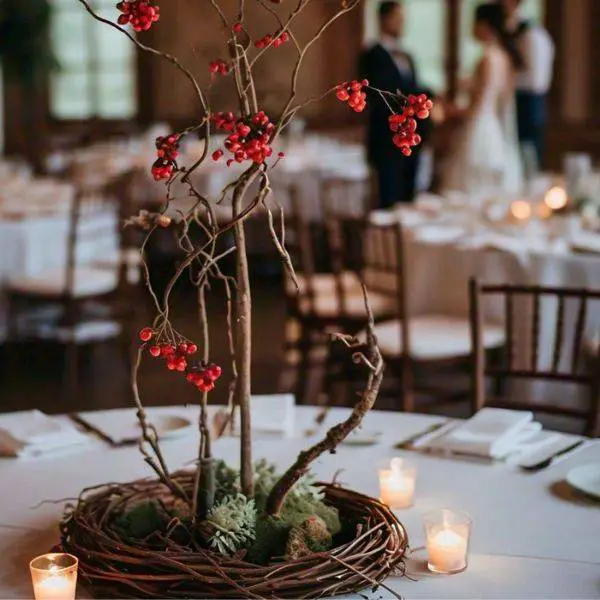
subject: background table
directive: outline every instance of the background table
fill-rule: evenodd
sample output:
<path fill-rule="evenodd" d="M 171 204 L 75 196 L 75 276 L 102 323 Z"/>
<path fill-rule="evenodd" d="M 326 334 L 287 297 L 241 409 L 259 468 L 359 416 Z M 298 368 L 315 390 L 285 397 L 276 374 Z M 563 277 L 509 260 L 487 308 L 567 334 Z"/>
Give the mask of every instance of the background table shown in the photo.
<path fill-rule="evenodd" d="M 592 444 L 554 466 L 534 474 L 515 471 L 502 464 L 492 465 L 447 459 L 413 453 L 404 453 L 419 466 L 415 507 L 397 513 L 408 530 L 411 546 L 416 548 L 424 543 L 421 519 L 424 512 L 444 507 L 466 510 L 474 520 L 469 569 L 464 573 L 448 577 L 419 573 L 419 562 L 410 563 L 410 571 L 419 581 L 391 577 L 386 583 L 407 598 L 598 598 L 600 590 L 600 538 L 597 531 L 600 513 L 600 504 L 573 494 L 563 481 L 568 470 L 577 465 L 600 461 L 600 445 Z M 135 447 L 111 448 L 95 439 L 88 448 L 76 455 L 27 461 L 0 459 L 0 488 L 3 492 L 0 509 L 0 598 L 27 598 L 31 596 L 28 563 L 31 558 L 46 551 L 58 539 L 56 525 L 62 513 L 62 504 L 46 503 L 34 508 L 42 501 L 77 496 L 84 487 L 112 481 L 126 481 L 151 474 Z M 440 418 L 375 411 L 368 416 L 364 427 L 383 432 L 381 443 L 371 447 L 341 446 L 337 454 L 324 456 L 313 468 L 317 477 L 329 481 L 338 469 L 344 469 L 339 480 L 353 489 L 373 495 L 378 494 L 377 461 L 399 453 L 393 449 L 394 442 L 420 431 Z M 297 437 L 255 436 L 254 459 L 265 457 L 281 468 L 287 467 L 309 441 L 302 433 L 314 424 L 315 408 L 297 407 Z M 190 466 L 195 454 L 195 440 L 191 437 L 163 442 L 164 453 L 171 468 Z M 239 440 L 225 437 L 214 444 L 215 455 L 237 464 Z M 330 423 L 349 413 L 347 409 L 332 409 L 326 421 Z M 386 598 L 386 591 L 380 590 L 376 597 Z M 193 415 L 192 409 L 178 409 Z"/>

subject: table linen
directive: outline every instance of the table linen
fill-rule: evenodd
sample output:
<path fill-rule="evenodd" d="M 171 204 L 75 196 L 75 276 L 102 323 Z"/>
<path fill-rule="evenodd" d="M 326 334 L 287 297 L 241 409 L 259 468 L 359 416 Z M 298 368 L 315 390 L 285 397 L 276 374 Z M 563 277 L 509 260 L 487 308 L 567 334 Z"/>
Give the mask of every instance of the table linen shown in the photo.
<path fill-rule="evenodd" d="M 421 516 L 430 509 L 451 508 L 468 512 L 474 521 L 469 569 L 464 573 L 449 577 L 419 574 L 419 553 L 415 553 L 409 572 L 417 574 L 418 582 L 392 577 L 385 582 L 406 598 L 597 598 L 600 569 L 600 539 L 595 530 L 600 508 L 597 503 L 574 494 L 563 481 L 568 471 L 575 466 L 600 461 L 600 445 L 593 444 L 556 465 L 536 473 L 525 473 L 502 463 L 491 465 L 392 450 L 394 443 L 424 429 L 440 418 L 430 416 L 374 411 L 367 416 L 364 426 L 382 432 L 380 443 L 372 446 L 340 446 L 336 454 L 323 456 L 314 466 L 317 478 L 330 481 L 338 469 L 343 469 L 338 481 L 358 491 L 377 496 L 378 486 L 376 466 L 380 460 L 394 454 L 408 456 L 418 467 L 415 506 L 397 513 L 408 531 L 411 547 L 416 548 L 424 544 Z M 14 490 L 11 494 L 2 494 L 0 518 L 0 598 L 23 598 L 31 596 L 27 562 L 56 541 L 55 527 L 62 511 L 61 505 L 48 503 L 37 506 L 41 501 L 77 496 L 84 487 L 112 481 L 126 481 L 151 474 L 135 447 L 109 448 L 104 442 L 97 441 L 77 457 L 51 458 L 25 462 L 14 459 L 0 459 L 0 488 Z M 314 428 L 315 408 L 296 407 L 296 437 L 284 439 L 273 435 L 255 436 L 254 459 L 267 458 L 281 468 L 287 467 L 309 441 L 303 434 L 307 428 Z M 190 438 L 174 439 L 162 444 L 169 468 L 191 466 L 195 453 L 194 433 Z M 233 464 L 238 464 L 239 439 L 223 438 L 215 443 L 214 454 Z M 329 411 L 325 424 L 331 424 L 350 413 L 346 408 Z M 378 597 L 389 598 L 385 590 L 379 590 Z"/>

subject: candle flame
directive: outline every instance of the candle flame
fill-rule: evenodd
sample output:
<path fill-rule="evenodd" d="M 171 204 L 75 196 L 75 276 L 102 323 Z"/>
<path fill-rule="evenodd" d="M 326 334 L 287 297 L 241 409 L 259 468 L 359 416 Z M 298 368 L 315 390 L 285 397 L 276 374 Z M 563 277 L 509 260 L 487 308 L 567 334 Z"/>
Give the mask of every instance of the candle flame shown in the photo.
<path fill-rule="evenodd" d="M 549 208 L 553 210 L 559 210 L 563 208 L 567 205 L 568 199 L 566 191 L 562 188 L 557 186 L 552 188 L 545 194 L 544 201 Z"/>
<path fill-rule="evenodd" d="M 515 200 L 511 205 L 510 209 L 511 213 L 516 219 L 523 220 L 530 218 L 532 212 L 531 205 L 527 201 L 523 200 Z"/>

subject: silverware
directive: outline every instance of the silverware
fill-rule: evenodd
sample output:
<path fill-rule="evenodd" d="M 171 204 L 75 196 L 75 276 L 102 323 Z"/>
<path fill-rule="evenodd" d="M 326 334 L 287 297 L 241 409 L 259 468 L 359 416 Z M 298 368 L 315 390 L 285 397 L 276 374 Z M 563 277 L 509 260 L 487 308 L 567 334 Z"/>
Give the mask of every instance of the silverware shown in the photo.
<path fill-rule="evenodd" d="M 449 420 L 434 424 L 423 430 L 402 441 L 395 444 L 394 447 L 396 449 L 401 449 L 405 450 L 412 449 L 416 443 L 425 437 L 435 432 L 444 427 L 450 422 Z"/>
<path fill-rule="evenodd" d="M 521 466 L 522 471 L 533 472 L 542 470 L 550 466 L 555 460 L 557 458 L 573 451 L 579 447 L 584 444 L 585 440 L 578 440 L 578 441 L 557 452 L 545 459 L 533 465 Z"/>

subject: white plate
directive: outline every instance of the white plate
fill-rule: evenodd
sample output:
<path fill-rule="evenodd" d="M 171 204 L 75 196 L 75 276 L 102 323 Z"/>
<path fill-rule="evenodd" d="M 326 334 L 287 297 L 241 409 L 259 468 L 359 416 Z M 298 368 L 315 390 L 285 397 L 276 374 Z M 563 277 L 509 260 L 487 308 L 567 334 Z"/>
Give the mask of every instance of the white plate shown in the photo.
<path fill-rule="evenodd" d="M 372 430 L 364 429 L 359 429 L 350 434 L 341 444 L 347 445 L 362 446 L 373 445 L 378 443 L 382 432 Z"/>
<path fill-rule="evenodd" d="M 598 499 L 600 499 L 600 463 L 592 463 L 571 469 L 567 474 L 566 479 L 569 484 L 574 488 Z"/>
<path fill-rule="evenodd" d="M 161 415 L 159 416 L 154 416 L 150 419 L 156 430 L 157 434 L 160 439 L 164 439 L 190 434 L 193 424 L 189 419 L 178 415 Z"/>

